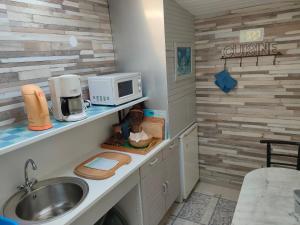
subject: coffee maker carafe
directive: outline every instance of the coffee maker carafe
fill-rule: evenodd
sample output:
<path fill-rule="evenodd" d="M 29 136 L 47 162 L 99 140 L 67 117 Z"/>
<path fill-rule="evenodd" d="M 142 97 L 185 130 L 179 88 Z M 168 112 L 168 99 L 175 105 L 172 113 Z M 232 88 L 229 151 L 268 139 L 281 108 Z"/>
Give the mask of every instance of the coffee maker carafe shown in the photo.
<path fill-rule="evenodd" d="M 76 75 L 62 75 L 62 76 L 50 78 L 49 80 L 49 84 L 51 95 L 52 105 L 52 109 L 55 119 L 62 121 L 77 121 L 83 119 L 87 117 L 85 110 L 85 106 L 82 97 L 82 92 L 80 82 L 80 76 Z"/>

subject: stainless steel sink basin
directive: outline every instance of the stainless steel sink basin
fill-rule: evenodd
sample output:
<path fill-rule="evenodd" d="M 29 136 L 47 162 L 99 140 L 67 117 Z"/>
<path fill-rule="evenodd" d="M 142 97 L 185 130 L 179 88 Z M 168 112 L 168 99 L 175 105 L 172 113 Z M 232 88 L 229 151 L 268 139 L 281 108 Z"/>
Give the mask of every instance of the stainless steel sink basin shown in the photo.
<path fill-rule="evenodd" d="M 70 211 L 80 204 L 85 198 L 89 191 L 88 184 L 84 180 L 74 177 L 59 177 L 38 182 L 33 187 L 31 192 L 19 191 L 9 199 L 4 206 L 3 212 L 4 216 L 14 219 L 20 224 L 32 224 L 50 221 Z"/>

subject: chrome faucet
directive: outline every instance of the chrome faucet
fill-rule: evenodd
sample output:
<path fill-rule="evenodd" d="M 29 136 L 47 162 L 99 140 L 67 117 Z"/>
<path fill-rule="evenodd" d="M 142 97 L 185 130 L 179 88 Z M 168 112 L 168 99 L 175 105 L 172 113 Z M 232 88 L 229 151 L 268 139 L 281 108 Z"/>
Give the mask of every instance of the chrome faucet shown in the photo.
<path fill-rule="evenodd" d="M 35 163 L 32 159 L 28 159 L 25 164 L 24 168 L 25 184 L 23 184 L 19 186 L 18 187 L 18 188 L 20 191 L 31 192 L 32 190 L 33 185 L 37 183 L 37 180 L 33 178 L 34 179 L 29 179 L 27 169 L 28 171 L 28 167 L 30 163 L 33 170 L 37 170 L 37 167 Z"/>

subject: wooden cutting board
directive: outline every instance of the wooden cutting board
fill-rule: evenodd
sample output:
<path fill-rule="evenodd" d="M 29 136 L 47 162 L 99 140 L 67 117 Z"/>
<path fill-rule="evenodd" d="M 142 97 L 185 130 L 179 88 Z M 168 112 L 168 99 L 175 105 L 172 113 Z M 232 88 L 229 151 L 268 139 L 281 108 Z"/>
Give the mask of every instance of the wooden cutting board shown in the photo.
<path fill-rule="evenodd" d="M 164 134 L 165 122 L 163 118 L 153 117 L 144 117 L 144 119 L 141 125 L 142 129 L 148 134 L 155 138 L 160 139 L 164 139 Z"/>
<path fill-rule="evenodd" d="M 106 149 L 119 151 L 131 153 L 143 155 L 145 155 L 149 152 L 157 145 L 162 142 L 162 139 L 160 139 L 154 138 L 151 143 L 147 147 L 143 148 L 138 148 L 132 147 L 126 140 L 126 143 L 122 146 L 110 145 L 105 143 L 101 144 L 100 148 Z"/>
<path fill-rule="evenodd" d="M 116 170 L 120 168 L 122 166 L 131 162 L 131 156 L 124 154 L 120 153 L 108 152 L 103 152 L 91 157 L 83 162 L 74 169 L 74 173 L 79 176 L 84 178 L 96 180 L 101 180 L 106 179 L 113 176 L 114 175 Z M 115 160 L 119 161 L 117 162 L 119 163 L 109 170 L 102 170 L 90 168 L 86 167 L 85 165 L 93 160 L 97 157 Z"/>

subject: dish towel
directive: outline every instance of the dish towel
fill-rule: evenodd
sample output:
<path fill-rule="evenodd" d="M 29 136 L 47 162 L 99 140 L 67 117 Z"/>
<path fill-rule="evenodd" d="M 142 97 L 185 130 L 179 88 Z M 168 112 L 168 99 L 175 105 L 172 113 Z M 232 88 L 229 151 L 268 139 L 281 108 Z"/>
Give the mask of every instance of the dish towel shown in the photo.
<path fill-rule="evenodd" d="M 216 81 L 215 79 L 215 83 L 223 92 L 227 93 L 234 89 L 237 84 L 237 81 L 231 77 L 230 73 L 226 70 L 223 70 L 215 75 Z"/>
<path fill-rule="evenodd" d="M 10 219 L 0 216 L 0 225 L 19 225 L 17 223 Z"/>

